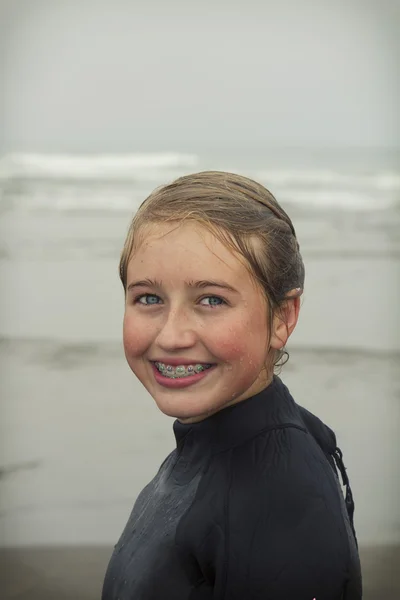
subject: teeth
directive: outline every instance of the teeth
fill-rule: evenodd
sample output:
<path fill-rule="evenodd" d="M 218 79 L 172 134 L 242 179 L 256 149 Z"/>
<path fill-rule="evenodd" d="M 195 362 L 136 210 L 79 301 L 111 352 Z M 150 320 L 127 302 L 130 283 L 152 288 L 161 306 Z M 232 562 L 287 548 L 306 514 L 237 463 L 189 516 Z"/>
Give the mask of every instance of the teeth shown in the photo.
<path fill-rule="evenodd" d="M 183 365 L 179 365 L 175 367 L 163 363 L 155 362 L 154 364 L 161 373 L 165 376 L 171 378 L 182 378 L 190 376 L 194 374 L 199 373 L 211 367 L 211 364 L 203 364 Z"/>

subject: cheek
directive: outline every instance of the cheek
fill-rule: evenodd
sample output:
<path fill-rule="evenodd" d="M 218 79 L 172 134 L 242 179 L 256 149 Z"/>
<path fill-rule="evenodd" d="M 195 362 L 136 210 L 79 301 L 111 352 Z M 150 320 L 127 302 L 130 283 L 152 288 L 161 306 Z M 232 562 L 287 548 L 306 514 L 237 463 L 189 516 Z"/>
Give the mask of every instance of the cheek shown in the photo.
<path fill-rule="evenodd" d="M 129 314 L 125 314 L 123 322 L 123 341 L 124 349 L 126 354 L 133 357 L 141 354 L 146 348 L 149 342 L 149 334 L 148 329 L 141 327 L 137 319 L 133 319 Z"/>
<path fill-rule="evenodd" d="M 267 335 L 266 320 L 264 315 L 256 315 L 251 319 L 237 320 L 234 325 L 224 327 L 215 340 L 215 353 L 228 362 L 240 361 L 244 360 L 254 362 L 264 361 L 267 348 Z"/>
<path fill-rule="evenodd" d="M 247 369 L 251 365 L 255 368 L 261 368 L 265 361 L 266 355 L 266 345 L 263 340 L 259 338 L 253 342 L 251 338 L 249 337 L 235 341 L 220 339 L 216 353 L 216 355 L 225 362 L 233 364 L 233 363 L 245 365 Z"/>
<path fill-rule="evenodd" d="M 218 336 L 218 341 L 216 345 L 216 354 L 222 356 L 220 357 L 229 362 L 234 361 L 240 359 L 247 350 L 247 344 L 243 340 L 238 337 L 234 335 L 225 335 Z"/>

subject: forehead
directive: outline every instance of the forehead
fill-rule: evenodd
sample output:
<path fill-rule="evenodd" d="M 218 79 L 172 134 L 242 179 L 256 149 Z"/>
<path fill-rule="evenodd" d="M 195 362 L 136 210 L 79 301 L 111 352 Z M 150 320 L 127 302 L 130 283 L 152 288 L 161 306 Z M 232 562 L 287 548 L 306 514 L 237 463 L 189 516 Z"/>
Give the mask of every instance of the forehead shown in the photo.
<path fill-rule="evenodd" d="M 163 224 L 150 224 L 143 227 L 139 233 L 138 241 L 134 249 L 128 265 L 128 271 L 133 268 L 136 272 L 141 267 L 146 269 L 150 267 L 154 269 L 161 268 L 167 270 L 179 268 L 185 270 L 201 269 L 205 271 L 216 270 L 220 273 L 224 272 L 225 276 L 229 273 L 238 276 L 249 276 L 248 272 L 238 254 L 224 244 L 208 229 L 198 224 L 191 222 L 180 224 L 173 223 Z"/>

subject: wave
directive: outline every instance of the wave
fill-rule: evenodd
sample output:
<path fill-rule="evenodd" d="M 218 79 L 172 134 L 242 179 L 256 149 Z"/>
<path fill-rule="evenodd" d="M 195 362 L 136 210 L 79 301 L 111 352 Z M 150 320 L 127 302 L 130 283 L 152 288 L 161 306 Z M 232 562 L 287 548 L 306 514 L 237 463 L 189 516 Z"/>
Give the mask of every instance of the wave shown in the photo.
<path fill-rule="evenodd" d="M 297 169 L 283 170 L 278 169 L 271 171 L 266 170 L 258 171 L 254 174 L 255 179 L 266 185 L 271 184 L 282 186 L 304 186 L 308 187 L 325 186 L 342 186 L 354 188 L 368 188 L 372 190 L 391 191 L 396 191 L 400 190 L 400 173 L 394 172 L 369 173 L 361 174 L 351 174 L 328 170 L 295 170 Z"/>
<path fill-rule="evenodd" d="M 166 169 L 180 170 L 198 167 L 200 160 L 197 155 L 172 152 L 158 153 L 110 154 L 87 155 L 15 153 L 0 157 L 0 179 L 23 178 L 97 180 L 109 179 L 114 180 L 151 180 L 160 175 L 166 175 L 162 171 Z M 288 187 L 342 186 L 354 188 L 360 187 L 386 191 L 400 191 L 400 173 L 396 172 L 361 173 L 354 174 L 324 169 L 300 169 L 289 169 L 259 170 L 251 172 L 251 176 L 262 183 Z"/>
<path fill-rule="evenodd" d="M 321 210 L 358 211 L 386 211 L 397 207 L 400 204 L 397 198 L 386 196 L 382 196 L 378 197 L 354 191 L 338 190 L 317 191 L 313 190 L 286 190 L 278 193 L 279 201 L 284 205 L 293 205 L 305 208 L 310 208 Z"/>
<path fill-rule="evenodd" d="M 153 184 L 146 188 L 139 189 L 127 186 L 97 185 L 86 187 L 70 184 L 53 185 L 43 184 L 34 182 L 24 186 L 14 191 L 0 192 L 0 211 L 15 210 L 25 212 L 43 211 L 68 212 L 95 212 L 130 213 L 137 210 L 153 189 Z"/>
<path fill-rule="evenodd" d="M 99 185 L 82 186 L 65 183 L 56 186 L 46 183 L 34 182 L 0 193 L 0 210 L 35 211 L 57 211 L 66 212 L 70 211 L 129 212 L 135 211 L 151 192 L 154 186 L 150 185 L 146 187 L 109 185 Z M 400 203 L 398 197 L 382 193 L 373 195 L 354 190 L 279 189 L 274 187 L 274 193 L 283 207 L 292 208 L 307 211 L 311 210 L 316 211 L 380 212 L 398 209 Z"/>
<path fill-rule="evenodd" d="M 82 155 L 9 154 L 0 159 L 0 202 L 0 210 L 98 211 L 133 212 L 155 187 L 186 173 L 201 170 L 204 166 L 198 155 L 171 152 L 157 153 Z M 377 211 L 398 210 L 400 203 L 400 173 L 396 171 L 348 172 L 331 169 L 277 169 L 247 170 L 246 174 L 271 189 L 281 203 L 303 210 L 338 211 Z"/>
<path fill-rule="evenodd" d="M 117 180 L 156 179 L 162 169 L 181 169 L 197 167 L 198 159 L 197 155 L 168 152 L 169 153 L 147 153 L 125 154 L 118 155 L 114 154 L 85 155 L 37 154 L 13 154 L 7 155 L 0 159 L 0 179 L 11 179 L 15 178 L 40 179 Z"/>

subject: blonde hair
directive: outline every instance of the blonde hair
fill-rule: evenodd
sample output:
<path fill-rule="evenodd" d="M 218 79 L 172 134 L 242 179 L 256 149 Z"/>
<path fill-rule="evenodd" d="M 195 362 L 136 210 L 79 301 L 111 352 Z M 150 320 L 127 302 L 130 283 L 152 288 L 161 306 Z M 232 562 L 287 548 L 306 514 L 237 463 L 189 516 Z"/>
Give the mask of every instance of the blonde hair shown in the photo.
<path fill-rule="evenodd" d="M 297 288 L 300 296 L 304 286 L 305 271 L 294 227 L 291 220 L 272 194 L 262 185 L 248 178 L 236 174 L 217 171 L 206 171 L 181 177 L 169 184 L 156 189 L 150 195 L 141 205 L 131 222 L 121 256 L 119 268 L 121 281 L 126 292 L 128 263 L 140 239 L 139 233 L 147 225 L 155 223 L 174 223 L 178 225 L 184 221 L 192 221 L 211 231 L 223 244 L 238 254 L 263 291 L 267 302 L 269 323 L 272 327 L 272 320 L 275 313 L 282 305 L 287 297 L 287 293 Z M 275 366 L 286 363 L 288 356 L 287 350 L 274 350 L 271 363 Z M 287 359 L 281 364 L 281 359 L 285 354 Z"/>

